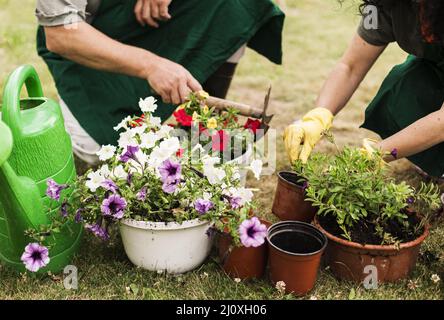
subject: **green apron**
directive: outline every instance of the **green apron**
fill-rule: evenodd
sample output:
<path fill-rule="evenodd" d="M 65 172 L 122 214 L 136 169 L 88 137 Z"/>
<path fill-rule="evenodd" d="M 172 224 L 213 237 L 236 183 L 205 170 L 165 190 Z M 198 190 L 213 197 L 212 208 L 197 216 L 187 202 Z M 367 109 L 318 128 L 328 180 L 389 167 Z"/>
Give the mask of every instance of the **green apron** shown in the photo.
<path fill-rule="evenodd" d="M 245 43 L 253 49 L 275 63 L 280 64 L 282 59 L 282 34 L 284 15 L 271 0 L 173 0 L 170 6 L 171 20 L 162 24 L 158 29 L 140 26 L 136 20 L 134 13 L 135 0 L 103 0 L 98 12 L 92 24 L 97 29 L 114 39 L 127 44 L 143 48 L 182 65 L 202 84 Z M 55 81 L 58 92 L 82 126 L 99 144 L 115 144 L 118 137 L 113 127 L 128 115 L 139 114 L 138 100 L 154 94 L 146 80 L 119 74 L 95 70 L 77 64 L 47 50 L 44 30 L 40 27 L 38 31 L 37 40 L 38 53 L 46 62 Z M 174 106 L 160 103 L 157 114 L 165 121 L 174 111 Z"/>
<path fill-rule="evenodd" d="M 393 68 L 382 84 L 378 93 L 367 109 L 365 115 L 365 121 L 362 127 L 376 132 L 384 139 L 400 131 L 420 119 L 440 109 L 444 102 L 444 47 L 440 45 L 426 45 L 424 58 L 420 58 L 410 55 L 404 63 Z M 430 175 L 440 177 L 444 175 L 444 142 L 408 158 L 412 162 Z"/>

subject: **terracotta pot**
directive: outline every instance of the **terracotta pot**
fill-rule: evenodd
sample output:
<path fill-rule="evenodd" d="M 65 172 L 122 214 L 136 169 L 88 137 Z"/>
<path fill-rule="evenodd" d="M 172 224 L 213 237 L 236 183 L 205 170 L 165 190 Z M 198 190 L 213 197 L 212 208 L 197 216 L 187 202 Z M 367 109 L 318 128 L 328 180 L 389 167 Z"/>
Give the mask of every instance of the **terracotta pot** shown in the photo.
<path fill-rule="evenodd" d="M 309 292 L 314 286 L 319 268 L 322 255 L 327 245 L 327 239 L 323 233 L 308 223 L 292 221 L 284 221 L 273 225 L 269 228 L 267 238 L 269 246 L 269 255 L 270 275 L 271 281 L 275 284 L 280 281 L 284 281 L 286 292 L 301 296 Z"/>
<path fill-rule="evenodd" d="M 393 282 L 408 277 L 411 272 L 415 267 L 421 244 L 429 234 L 429 226 L 426 226 L 422 235 L 414 241 L 403 243 L 398 247 L 391 245 L 364 245 L 342 239 L 331 234 L 322 228 L 317 217 L 315 217 L 315 225 L 329 238 L 329 244 L 326 250 L 325 261 L 335 275 L 341 279 L 355 281 L 360 283 L 368 276 L 371 271 L 365 270 L 366 266 L 376 266 L 378 283 Z"/>
<path fill-rule="evenodd" d="M 305 192 L 302 186 L 297 182 L 299 178 L 294 172 L 282 171 L 278 173 L 278 182 L 272 209 L 272 212 L 282 221 L 296 221 L 311 222 L 316 214 L 316 208 L 313 207 L 311 203 L 305 200 Z"/>
<path fill-rule="evenodd" d="M 233 247 L 232 238 L 227 234 L 222 234 L 219 239 L 219 256 L 222 267 L 229 276 L 233 278 L 239 278 L 243 280 L 252 279 L 258 279 L 263 277 L 266 269 L 268 254 L 268 248 L 266 242 L 261 246 L 256 248 L 250 247 L 251 248 L 243 247 Z M 272 224 L 261 219 L 261 222 L 269 227 Z"/>

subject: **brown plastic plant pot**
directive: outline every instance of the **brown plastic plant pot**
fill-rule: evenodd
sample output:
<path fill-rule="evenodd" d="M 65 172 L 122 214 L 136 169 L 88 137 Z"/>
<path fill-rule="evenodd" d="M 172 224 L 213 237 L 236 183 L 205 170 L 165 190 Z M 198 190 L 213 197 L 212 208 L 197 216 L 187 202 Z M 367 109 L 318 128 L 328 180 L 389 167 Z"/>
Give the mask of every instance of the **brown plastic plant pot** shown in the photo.
<path fill-rule="evenodd" d="M 316 208 L 309 202 L 305 200 L 305 191 L 302 185 L 298 182 L 299 176 L 292 172 L 282 171 L 278 173 L 278 182 L 272 209 L 273 214 L 277 216 L 282 221 L 294 221 L 311 222 L 316 214 Z"/>
<path fill-rule="evenodd" d="M 301 297 L 312 290 L 316 281 L 322 255 L 327 245 L 328 240 L 325 235 L 313 226 L 305 222 L 289 221 L 284 221 L 272 225 L 268 230 L 267 238 L 269 247 L 269 257 L 270 275 L 271 281 L 275 284 L 281 281 L 285 282 L 285 291 Z"/>
<path fill-rule="evenodd" d="M 376 277 L 379 283 L 390 282 L 394 282 L 401 279 L 407 278 L 414 268 L 416 264 L 421 244 L 425 240 L 429 233 L 429 225 L 425 226 L 423 234 L 415 240 L 410 242 L 400 244 L 400 246 L 390 245 L 364 245 L 342 239 L 331 234 L 322 227 L 317 217 L 314 220 L 315 225 L 326 235 L 329 240 L 329 244 L 326 250 L 325 258 L 325 262 L 336 277 L 342 279 L 361 283 L 369 274 L 373 272 L 368 266 L 375 266 L 377 271 Z"/>
<path fill-rule="evenodd" d="M 267 264 L 268 252 L 268 248 L 266 243 L 256 248 L 251 247 L 249 248 L 241 246 L 242 247 L 234 247 L 231 236 L 224 233 L 219 237 L 219 256 L 223 270 L 231 277 L 244 280 L 255 279 L 259 279 L 264 276 Z M 267 221 L 262 220 L 260 221 L 268 227 L 272 224 Z"/>

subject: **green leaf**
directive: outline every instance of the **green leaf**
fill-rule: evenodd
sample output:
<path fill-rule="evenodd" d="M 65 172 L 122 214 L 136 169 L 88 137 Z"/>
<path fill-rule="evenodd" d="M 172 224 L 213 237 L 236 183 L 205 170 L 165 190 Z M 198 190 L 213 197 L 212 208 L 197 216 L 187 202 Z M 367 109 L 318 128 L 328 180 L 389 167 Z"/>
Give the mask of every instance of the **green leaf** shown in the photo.
<path fill-rule="evenodd" d="M 350 300 L 354 300 L 356 297 L 356 293 L 354 288 L 352 288 L 349 293 L 348 299 Z"/>

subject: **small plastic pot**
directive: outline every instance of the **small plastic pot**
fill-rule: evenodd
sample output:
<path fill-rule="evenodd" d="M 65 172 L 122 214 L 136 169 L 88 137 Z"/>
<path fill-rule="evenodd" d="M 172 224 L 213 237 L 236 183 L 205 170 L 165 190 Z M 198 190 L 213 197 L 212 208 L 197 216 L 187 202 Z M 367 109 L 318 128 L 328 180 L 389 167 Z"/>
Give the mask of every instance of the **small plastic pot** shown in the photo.
<path fill-rule="evenodd" d="M 307 223 L 292 221 L 284 221 L 274 224 L 269 228 L 267 237 L 269 248 L 269 255 L 270 275 L 271 281 L 275 284 L 280 281 L 285 282 L 285 289 L 287 293 L 292 293 L 298 296 L 304 295 L 310 291 L 314 287 L 322 256 L 328 241 L 325 235 L 315 227 Z"/>
<path fill-rule="evenodd" d="M 239 278 L 243 280 L 254 279 L 259 279 L 264 276 L 267 264 L 268 252 L 267 243 L 255 248 L 251 247 L 249 248 L 241 246 L 242 247 L 234 247 L 231 236 L 227 234 L 221 234 L 219 241 L 219 257 L 221 262 L 221 266 L 228 275 L 233 278 Z M 262 220 L 260 221 L 268 227 L 272 224 L 272 223 Z"/>
<path fill-rule="evenodd" d="M 311 203 L 305 200 L 305 191 L 302 185 L 298 183 L 299 177 L 294 172 L 282 171 L 278 173 L 278 182 L 272 209 L 273 214 L 277 216 L 282 221 L 294 221 L 311 222 L 316 214 L 316 208 L 313 207 Z"/>

